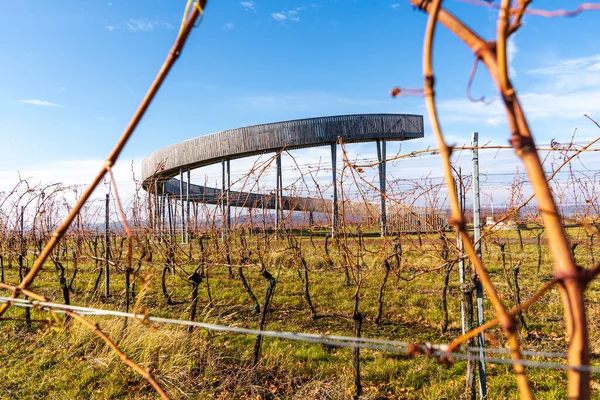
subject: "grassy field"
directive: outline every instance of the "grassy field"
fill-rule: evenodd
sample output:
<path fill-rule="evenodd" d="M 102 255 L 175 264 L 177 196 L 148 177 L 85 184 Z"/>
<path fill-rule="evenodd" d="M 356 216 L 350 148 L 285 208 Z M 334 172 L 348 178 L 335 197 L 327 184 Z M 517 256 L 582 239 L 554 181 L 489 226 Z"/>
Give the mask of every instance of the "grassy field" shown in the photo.
<path fill-rule="evenodd" d="M 351 399 L 353 392 L 352 350 L 265 337 L 258 366 L 253 367 L 252 359 L 255 337 L 249 335 L 217 333 L 196 329 L 189 335 L 185 327 L 129 321 L 125 328 L 123 320 L 115 317 L 91 317 L 134 360 L 151 371 L 173 399 Z M 0 399 L 102 399 L 157 398 L 156 394 L 145 380 L 131 370 L 89 329 L 74 321 L 58 326 L 34 321 L 32 330 L 26 329 L 24 321 L 6 321 L 0 322 Z M 443 283 L 440 242 L 437 236 L 406 235 L 402 239 L 402 264 L 393 268 L 386 285 L 382 322 L 376 324 L 379 288 L 383 279 L 383 239 L 365 238 L 366 253 L 362 259 L 359 311 L 364 315 L 362 336 L 416 343 L 446 343 L 459 336 L 461 323 L 459 279 L 457 266 L 452 269 L 448 291 L 449 328 L 441 333 L 442 318 L 441 295 Z M 265 329 L 353 336 L 352 309 L 355 284 L 346 285 L 340 255 L 333 251 L 334 269 L 329 268 L 322 253 L 323 238 L 313 239 L 314 247 L 306 237 L 299 239 L 304 257 L 310 269 L 310 293 L 318 318 L 313 319 L 303 296 L 303 285 L 296 258 L 285 247 L 286 240 L 272 244 L 266 269 L 278 279 L 267 317 Z M 427 357 L 409 358 L 400 353 L 362 349 L 361 356 L 362 399 L 458 399 L 464 395 L 466 363 L 459 361 L 446 365 Z M 523 252 L 515 231 L 500 231 L 483 244 L 483 260 L 507 307 L 515 305 L 495 242 L 505 243 L 508 271 L 521 260 L 519 280 L 522 300 L 526 299 L 553 276 L 551 262 L 543 239 L 541 270 L 537 271 L 537 249 L 535 231 L 523 231 Z M 258 313 L 238 277 L 230 279 L 226 266 L 209 266 L 210 303 L 205 279 L 200 286 L 197 321 L 252 328 L 258 326 Z M 140 270 L 136 293 L 145 281 L 147 289 L 139 299 L 139 307 L 156 316 L 187 319 L 192 286 L 184 278 L 199 264 L 182 259 L 174 274 L 168 274 L 166 282 L 174 304 L 167 304 L 161 290 L 162 264 L 156 254 L 153 262 L 145 262 Z M 539 351 L 565 351 L 567 346 L 558 291 L 554 288 L 524 315 L 528 330 L 520 332 L 522 348 Z M 71 295 L 72 304 L 124 310 L 124 274 L 112 269 L 110 298 L 90 295 L 97 276 L 92 261 L 80 264 Z M 546 368 L 528 368 L 528 375 L 536 398 L 553 399 L 566 398 L 566 371 Z M 510 365 L 488 364 L 488 399 L 518 399 L 515 377 Z M 587 293 L 589 326 L 593 354 L 600 351 L 600 332 L 597 321 L 600 310 L 600 287 L 594 282 Z M 62 298 L 56 268 L 48 263 L 32 289 L 58 301 Z M 590 249 L 580 229 L 570 229 L 572 241 L 581 243 L 575 250 L 578 263 L 589 265 Z M 266 282 L 255 267 L 244 269 L 249 284 L 261 303 L 266 289 Z M 505 341 L 498 328 L 488 331 L 487 346 L 503 347 Z M 5 282 L 15 284 L 19 281 L 18 269 L 13 267 L 5 270 Z M 22 319 L 24 310 L 12 307 L 5 317 Z M 49 314 L 33 310 L 31 319 L 50 321 Z M 600 398 L 598 375 L 593 380 L 594 398 Z M 491 305 L 485 301 L 486 320 L 495 317 Z M 68 277 L 72 274 L 72 262 L 64 261 Z M 533 358 L 542 361 L 563 361 L 558 359 Z M 216 258 L 219 252 L 206 248 Z"/>

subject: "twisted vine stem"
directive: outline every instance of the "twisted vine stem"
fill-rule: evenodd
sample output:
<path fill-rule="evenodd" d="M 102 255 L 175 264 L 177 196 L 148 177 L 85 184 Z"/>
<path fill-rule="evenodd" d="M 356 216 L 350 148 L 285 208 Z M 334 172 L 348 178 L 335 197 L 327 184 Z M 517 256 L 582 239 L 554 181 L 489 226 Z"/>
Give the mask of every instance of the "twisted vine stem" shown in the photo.
<path fill-rule="evenodd" d="M 429 16 L 425 36 L 423 55 L 424 91 L 427 108 L 441 156 L 450 197 L 452 210 L 451 222 L 463 238 L 465 249 L 498 315 L 498 320 L 507 338 L 513 360 L 520 361 L 520 354 L 512 316 L 506 311 L 474 250 L 473 244 L 465 229 L 465 221 L 459 207 L 450 167 L 451 147 L 447 145 L 442 134 L 435 105 L 434 78 L 432 66 L 432 51 L 435 28 L 438 22 L 442 23 L 471 49 L 477 60 L 485 65 L 503 100 L 511 134 L 510 143 L 526 168 L 548 235 L 548 240 L 555 263 L 555 276 L 562 298 L 567 335 L 569 339 L 568 362 L 571 366 L 589 366 L 589 353 L 588 332 L 584 300 L 584 291 L 590 278 L 590 272 L 576 265 L 571 253 L 555 201 L 549 186 L 522 107 L 508 74 L 507 38 L 520 28 L 522 15 L 526 13 L 530 0 L 520 0 L 518 10 L 512 10 L 512 0 L 501 0 L 495 41 L 485 41 L 456 17 L 441 7 L 441 0 L 428 1 L 408 0 L 415 6 L 427 12 Z M 588 399 L 590 395 L 590 372 L 571 369 L 568 373 L 568 398 Z M 522 364 L 515 362 L 515 369 L 520 393 L 523 398 L 533 398 Z"/>
<path fill-rule="evenodd" d="M 41 252 L 27 275 L 23 278 L 18 287 L 21 291 L 30 287 L 48 257 L 65 233 L 93 192 L 113 166 L 141 120 L 182 50 L 193 28 L 196 21 L 201 15 L 202 11 L 206 5 L 207 0 L 197 0 L 182 29 L 157 75 L 135 113 L 98 173 L 59 227 L 53 232 L 50 239 Z M 11 306 L 7 303 L 0 306 L 0 317 Z M 17 295 L 20 291 L 13 291 L 12 297 Z"/>

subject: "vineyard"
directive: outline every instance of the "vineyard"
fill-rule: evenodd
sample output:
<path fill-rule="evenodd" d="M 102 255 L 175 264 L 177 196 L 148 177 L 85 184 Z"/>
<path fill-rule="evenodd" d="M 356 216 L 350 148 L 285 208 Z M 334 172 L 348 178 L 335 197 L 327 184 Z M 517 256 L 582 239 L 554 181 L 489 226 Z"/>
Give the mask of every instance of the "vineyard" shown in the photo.
<path fill-rule="evenodd" d="M 336 235 L 332 235 L 330 214 L 315 213 L 310 221 L 308 213 L 281 210 L 280 226 L 273 209 L 229 207 L 223 191 L 217 207 L 199 202 L 187 202 L 184 196 L 147 194 L 135 180 L 136 195 L 121 206 L 115 192 L 84 207 L 59 245 L 51 253 L 36 282 L 36 291 L 63 304 L 92 308 L 70 309 L 97 323 L 135 362 L 150 372 L 169 395 L 175 398 L 286 398 L 305 395 L 311 398 L 347 398 L 362 394 L 362 398 L 455 398 L 478 393 L 477 365 L 484 360 L 489 398 L 518 396 L 501 331 L 496 327 L 486 330 L 483 340 L 485 355 L 480 357 L 478 339 L 473 339 L 447 362 L 439 362 L 447 343 L 478 323 L 475 291 L 476 275 L 461 254 L 456 235 L 447 225 L 435 223 L 448 207 L 442 179 L 389 182 L 386 194 L 388 235 L 381 237 L 377 186 L 368 170 L 378 171 L 377 162 L 360 173 L 345 151 L 339 180 L 341 205 L 354 204 L 341 210 Z M 116 354 L 99 345 L 92 331 L 73 322 L 73 316 L 51 315 L 38 308 L 10 308 L 1 329 L 12 339 L 2 362 L 9 397 L 154 397 L 150 386 L 132 371 L 125 371 Z M 511 184 L 511 202 L 493 213 L 483 208 L 482 258 L 503 302 L 511 307 L 524 303 L 553 280 L 547 237 L 536 208 L 526 206 L 527 183 L 517 174 Z M 81 194 L 80 188 L 36 187 L 22 181 L 3 200 L 2 283 L 16 286 L 43 250 L 43 238 L 48 237 Z M 543 399 L 565 396 L 565 341 L 559 294 L 552 290 L 515 317 L 534 389 Z M 596 174 L 582 171 L 560 172 L 570 155 L 594 148 L 574 145 L 551 152 L 547 161 L 558 176 L 553 182 L 554 191 L 569 208 L 565 222 L 573 256 L 578 262 L 593 264 L 600 256 L 596 245 L 599 216 L 596 203 Z M 325 187 L 307 184 L 319 173 L 300 174 L 286 192 L 325 200 Z M 259 160 L 253 169 L 260 172 L 235 177 L 245 187 L 259 188 L 278 155 Z M 462 175 L 456 178 L 465 205 L 472 191 L 472 176 Z M 596 312 L 597 292 L 595 285 L 589 290 L 591 313 Z M 495 315 L 487 298 L 482 306 L 488 320 Z M 228 225 L 223 222 L 229 208 L 235 210 Z M 591 325 L 590 338 L 597 337 L 597 330 Z M 122 221 L 123 215 L 128 224 L 129 238 Z M 599 344 L 592 340 L 592 354 Z"/>
<path fill-rule="evenodd" d="M 169 157 L 151 156 L 141 178 L 131 176 L 132 195 L 125 198 L 113 174 L 113 166 L 179 55 L 201 18 L 210 18 L 205 1 L 188 2 L 178 38 L 142 104 L 90 186 L 41 185 L 24 179 L 0 195 L 0 336 L 0 398 L 124 398 L 311 399 L 598 398 L 600 331 L 595 321 L 600 313 L 600 288 L 594 279 L 600 270 L 600 203 L 600 176 L 585 163 L 596 156 L 598 140 L 540 145 L 534 142 L 507 72 L 507 38 L 519 29 L 524 13 L 544 14 L 529 8 L 530 1 L 486 3 L 499 9 L 497 41 L 486 42 L 435 1 L 410 1 L 428 16 L 423 57 L 424 89 L 392 88 L 391 96 L 423 95 L 438 148 L 387 155 L 383 136 L 363 137 L 360 141 L 377 140 L 377 159 L 358 158 L 341 133 L 317 144 L 331 144 L 331 162 L 301 166 L 291 150 L 302 147 L 294 143 L 250 152 L 257 156 L 250 167 L 231 175 L 228 159 L 213 149 L 193 149 L 212 163 L 222 162 L 222 187 L 215 188 L 206 180 L 192 184 L 190 176 Z M 446 143 L 437 117 L 431 56 L 438 21 L 461 38 L 488 69 L 502 97 L 511 129 L 510 146 L 478 145 L 454 147 Z M 526 172 L 479 175 L 479 154 L 515 151 Z M 389 176 L 385 168 L 418 158 L 443 164 L 424 179 Z M 502 187 L 505 200 L 494 205 L 491 189 L 481 189 L 480 182 Z M 410 116 L 415 131 L 402 140 L 422 136 L 422 119 Z M 282 178 L 282 156 L 289 166 L 285 183 Z M 354 116 L 324 118 L 328 124 Z M 209 165 L 187 160 L 194 168 Z M 600 129 L 593 117 L 584 121 Z M 487 194 L 491 205 L 480 205 Z M 464 157 L 473 162 L 466 171 Z"/>

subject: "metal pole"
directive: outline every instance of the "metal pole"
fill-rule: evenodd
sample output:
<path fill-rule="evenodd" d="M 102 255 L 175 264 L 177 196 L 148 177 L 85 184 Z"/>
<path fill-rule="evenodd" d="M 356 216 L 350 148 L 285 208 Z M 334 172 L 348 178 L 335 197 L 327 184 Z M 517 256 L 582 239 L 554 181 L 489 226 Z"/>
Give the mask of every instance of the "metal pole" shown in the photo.
<path fill-rule="evenodd" d="M 380 191 L 381 208 L 380 223 L 380 235 L 383 237 L 387 235 L 387 229 L 386 206 L 386 166 L 385 162 L 386 156 L 386 141 L 377 139 L 376 141 L 377 149 L 379 175 Z"/>
<path fill-rule="evenodd" d="M 278 153 L 276 159 L 276 219 L 276 238 L 279 238 L 281 233 L 282 217 L 282 176 L 281 153 Z"/>
<path fill-rule="evenodd" d="M 224 158 L 221 163 L 222 165 L 222 183 L 221 200 L 222 222 L 221 221 L 222 227 L 222 240 L 225 241 L 227 236 L 226 208 L 226 192 L 227 188 L 226 169 L 226 161 Z"/>
<path fill-rule="evenodd" d="M 337 164 L 337 143 L 333 142 L 331 145 L 332 174 L 333 197 L 332 200 L 332 237 L 335 237 L 337 235 L 338 227 L 338 204 L 337 181 L 337 172 L 336 168 Z"/>
<path fill-rule="evenodd" d="M 109 270 L 110 248 L 109 225 L 109 205 L 110 199 L 109 194 L 106 194 L 105 207 L 105 272 L 105 296 L 107 299 L 110 295 L 110 279 Z"/>
<path fill-rule="evenodd" d="M 156 234 L 156 230 L 158 226 L 159 211 L 158 206 L 158 185 L 156 181 L 154 181 L 154 201 L 152 205 L 153 207 L 153 222 L 152 227 Z"/>
<path fill-rule="evenodd" d="M 230 191 L 231 184 L 230 165 L 230 161 L 228 158 L 226 161 L 226 178 L 227 182 L 226 203 L 226 221 L 227 231 L 229 232 L 231 228 L 231 189 Z"/>
<path fill-rule="evenodd" d="M 163 220 L 162 214 L 163 215 L 162 209 L 163 205 L 162 198 L 162 191 L 161 191 L 157 198 L 157 228 L 156 226 L 157 231 L 157 235 L 159 242 L 162 242 L 162 238 L 163 226 L 162 224 Z M 158 186 L 158 181 L 157 184 Z"/>
<path fill-rule="evenodd" d="M 18 259 L 19 267 L 22 269 L 24 265 L 24 259 L 23 259 L 26 254 L 25 255 L 24 234 L 24 206 L 21 206 L 20 221 L 20 234 L 19 232 L 20 241 L 19 245 L 20 247 Z"/>
<path fill-rule="evenodd" d="M 187 170 L 186 191 L 186 234 L 186 238 L 185 236 L 186 244 L 190 242 L 189 238 L 190 224 L 190 188 L 191 174 L 191 170 L 189 169 Z"/>
<path fill-rule="evenodd" d="M 481 245 L 480 241 L 481 235 L 480 196 L 479 179 L 478 138 L 478 132 L 473 132 L 472 136 L 473 158 L 473 209 L 474 213 L 473 220 L 473 239 L 475 243 L 475 249 L 478 257 L 481 259 Z M 484 332 L 481 332 L 479 336 L 480 357 L 479 364 L 479 384 L 481 397 L 485 399 L 486 393 L 486 369 L 484 347 Z M 477 317 L 479 326 L 484 323 L 483 296 L 483 288 L 478 278 L 476 284 Z"/>
<path fill-rule="evenodd" d="M 164 194 L 164 183 L 163 185 L 163 193 L 160 198 L 161 208 L 160 213 L 161 213 L 160 217 L 161 221 L 160 229 L 161 241 L 164 241 L 166 233 L 166 220 L 167 222 L 166 215 L 166 197 Z"/>
<path fill-rule="evenodd" d="M 461 287 L 464 283 L 465 279 L 465 261 L 463 257 L 463 243 L 461 235 L 457 235 L 457 248 L 459 252 L 459 257 L 460 257 L 458 265 L 459 267 L 459 280 Z M 464 208 L 462 178 L 462 171 L 460 167 L 458 169 L 458 178 L 456 182 L 460 208 L 462 213 L 464 212 Z M 461 298 L 461 320 L 462 334 L 466 333 L 464 301 Z"/>
<path fill-rule="evenodd" d="M 167 209 L 166 211 L 167 203 L 167 198 L 165 194 L 166 193 L 165 188 L 165 182 L 162 183 L 161 204 L 161 241 L 164 240 L 164 236 L 166 233 L 166 223 L 167 219 L 166 217 Z"/>
<path fill-rule="evenodd" d="M 21 206 L 20 221 L 20 248 L 18 258 L 19 267 L 20 271 L 19 273 L 27 274 L 29 269 L 24 267 L 24 257 L 26 257 L 26 251 L 24 239 L 24 206 Z M 28 329 L 31 329 L 31 312 L 29 308 L 26 308 L 24 313 L 25 315 L 26 325 Z M 24 299 L 29 299 L 26 295 Z M 2 280 L 4 282 L 4 275 Z"/>
<path fill-rule="evenodd" d="M 175 229 L 173 210 L 174 208 L 176 211 L 176 207 L 172 204 L 172 200 L 171 196 L 164 197 L 167 202 L 168 212 L 168 223 L 169 227 L 170 243 L 172 243 L 174 239 Z"/>
<path fill-rule="evenodd" d="M 181 243 L 184 243 L 185 239 L 185 208 L 183 198 L 183 169 L 180 168 L 179 190 L 179 199 L 181 207 Z"/>

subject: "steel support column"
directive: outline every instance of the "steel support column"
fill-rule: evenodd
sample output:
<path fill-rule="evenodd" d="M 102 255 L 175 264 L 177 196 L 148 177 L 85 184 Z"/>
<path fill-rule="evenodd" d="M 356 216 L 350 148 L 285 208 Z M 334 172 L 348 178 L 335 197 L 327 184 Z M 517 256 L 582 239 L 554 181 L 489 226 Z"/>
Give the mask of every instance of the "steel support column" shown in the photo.
<path fill-rule="evenodd" d="M 275 225 L 276 235 L 276 239 L 282 236 L 281 232 L 282 228 L 283 221 L 282 214 L 283 213 L 282 206 L 282 174 L 281 153 L 278 153 L 276 157 L 276 200 L 276 221 Z"/>
<path fill-rule="evenodd" d="M 181 208 L 181 243 L 185 243 L 185 228 L 186 224 L 185 211 L 184 199 L 183 188 L 183 169 L 180 168 L 179 191 L 179 200 Z"/>
<path fill-rule="evenodd" d="M 162 220 L 161 227 L 161 240 L 164 240 L 164 235 L 166 234 L 167 226 L 166 228 L 167 218 L 166 219 L 167 211 L 167 197 L 165 187 L 165 182 L 162 183 L 161 200 L 161 222 Z"/>
<path fill-rule="evenodd" d="M 475 243 L 475 250 L 477 255 L 481 260 L 481 245 L 480 241 L 481 235 L 480 196 L 479 175 L 478 140 L 478 133 L 474 131 L 472 135 L 473 159 L 473 209 L 474 213 L 473 222 L 474 230 L 473 235 L 473 239 Z M 479 336 L 480 357 L 479 360 L 479 379 L 480 397 L 486 398 L 486 369 L 484 345 L 484 332 L 481 332 Z M 483 290 L 479 277 L 476 282 L 477 318 L 479 326 L 484 323 Z"/>
<path fill-rule="evenodd" d="M 153 201 L 151 205 L 153 210 L 152 223 L 152 227 L 155 233 L 156 233 L 159 226 L 159 221 L 160 216 L 158 190 L 158 184 L 155 179 L 154 184 L 154 196 Z"/>
<path fill-rule="evenodd" d="M 331 151 L 332 173 L 332 185 L 333 189 L 332 202 L 332 227 L 331 229 L 332 237 L 336 236 L 338 232 L 338 227 L 339 223 L 338 218 L 339 218 L 338 211 L 338 204 L 337 181 L 337 143 L 333 142 L 335 143 L 331 143 Z"/>
<path fill-rule="evenodd" d="M 464 246 L 461 235 L 456 235 L 457 244 L 457 248 L 460 258 L 458 262 L 459 272 L 459 282 L 461 286 L 465 283 L 465 263 L 463 249 L 464 251 Z M 464 197 L 462 183 L 462 171 L 461 167 L 458 167 L 458 174 L 456 182 L 456 188 L 458 196 L 460 209 L 461 213 L 464 213 Z M 465 324 L 465 307 L 464 302 L 465 301 L 461 300 L 461 322 L 462 334 L 465 334 L 468 329 Z"/>
<path fill-rule="evenodd" d="M 381 205 L 380 224 L 380 235 L 383 237 L 387 235 L 387 226 L 386 203 L 386 143 L 385 139 L 380 140 L 376 140 L 378 161 L 380 193 Z"/>
<path fill-rule="evenodd" d="M 111 256 L 110 230 L 109 232 L 110 224 L 110 215 L 109 211 L 110 203 L 110 196 L 107 192 L 105 200 L 105 265 L 104 269 L 105 287 L 105 298 L 110 297 L 110 270 L 109 268 Z"/>
<path fill-rule="evenodd" d="M 223 227 L 223 233 L 222 237 L 224 241 L 229 234 L 230 226 L 230 187 L 231 183 L 230 176 L 230 161 L 227 159 L 222 159 L 222 185 L 221 200 L 221 204 L 223 219 L 222 223 Z"/>
<path fill-rule="evenodd" d="M 186 226 L 185 237 L 186 243 L 190 242 L 189 234 L 190 230 L 190 187 L 191 175 L 191 170 L 189 169 L 187 170 L 186 191 Z"/>

